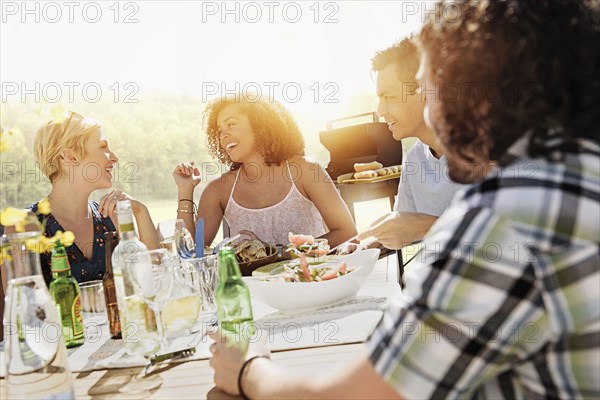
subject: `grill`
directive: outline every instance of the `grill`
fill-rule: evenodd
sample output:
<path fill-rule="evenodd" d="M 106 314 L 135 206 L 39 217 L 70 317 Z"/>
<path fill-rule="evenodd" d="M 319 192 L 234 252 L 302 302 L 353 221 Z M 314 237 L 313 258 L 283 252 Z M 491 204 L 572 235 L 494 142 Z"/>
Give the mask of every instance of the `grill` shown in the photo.
<path fill-rule="evenodd" d="M 325 169 L 334 181 L 340 175 L 347 173 L 354 172 L 354 164 L 377 161 L 385 166 L 400 165 L 402 161 L 402 143 L 393 139 L 392 135 L 386 123 L 379 122 L 377 114 L 373 112 L 333 120 L 328 122 L 326 131 L 319 132 L 320 141 L 330 153 L 330 160 Z M 363 118 L 367 116 L 372 117 L 372 122 L 332 129 L 334 124 L 352 119 Z"/>

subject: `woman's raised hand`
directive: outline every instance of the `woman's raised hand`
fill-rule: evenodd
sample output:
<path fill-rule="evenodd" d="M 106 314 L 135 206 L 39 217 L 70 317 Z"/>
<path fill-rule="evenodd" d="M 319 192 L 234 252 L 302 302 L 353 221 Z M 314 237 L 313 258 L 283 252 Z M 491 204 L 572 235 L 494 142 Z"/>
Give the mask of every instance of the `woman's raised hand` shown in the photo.
<path fill-rule="evenodd" d="M 173 172 L 173 177 L 178 188 L 190 187 L 193 188 L 198 185 L 201 181 L 201 177 L 200 170 L 196 167 L 194 161 L 190 162 L 183 162 L 178 164 Z"/>
<path fill-rule="evenodd" d="M 113 221 L 116 221 L 115 217 L 116 206 L 118 201 L 125 200 L 130 200 L 132 208 L 134 215 L 138 215 L 142 211 L 146 210 L 146 206 L 131 196 L 121 190 L 117 189 L 112 189 L 100 199 L 98 211 L 105 217 L 110 216 Z"/>

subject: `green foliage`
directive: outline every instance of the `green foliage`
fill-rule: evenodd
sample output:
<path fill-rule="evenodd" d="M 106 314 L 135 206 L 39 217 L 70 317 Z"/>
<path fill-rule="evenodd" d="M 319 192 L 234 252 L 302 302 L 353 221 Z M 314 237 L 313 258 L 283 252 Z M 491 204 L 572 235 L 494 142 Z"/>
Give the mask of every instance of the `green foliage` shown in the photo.
<path fill-rule="evenodd" d="M 207 152 L 206 141 L 202 128 L 202 113 L 205 107 L 200 98 L 183 95 L 149 94 L 143 96 L 139 93 L 137 103 L 114 102 L 107 95 L 96 103 L 63 103 L 64 110 L 72 110 L 101 122 L 102 128 L 119 160 L 119 167 L 114 174 L 114 187 L 122 189 L 145 203 L 149 202 L 176 199 L 177 193 L 171 172 L 179 162 L 194 160 L 202 171 L 206 171 L 208 163 L 216 163 Z M 0 105 L 0 124 L 5 133 L 3 137 L 8 145 L 8 149 L 0 154 L 0 209 L 8 206 L 21 207 L 39 200 L 50 191 L 50 183 L 36 168 L 32 150 L 36 132 L 42 125 L 51 119 L 51 109 L 56 105 L 48 103 L 40 104 L 12 101 Z M 304 128 L 303 133 L 306 139 L 306 155 L 325 166 L 329 152 L 319 143 L 318 132 L 325 129 L 325 125 L 316 121 L 310 113 L 295 116 Z M 356 97 L 349 115 L 373 109 L 373 101 Z M 220 170 L 224 172 L 224 166 L 212 165 L 210 171 Z M 91 196 L 97 200 L 104 194 L 97 192 Z M 208 175 L 208 180 L 214 179 L 217 175 Z M 12 130 L 12 135 L 5 134 Z"/>
<path fill-rule="evenodd" d="M 143 98 L 139 103 L 115 103 L 108 101 L 91 104 L 64 104 L 65 110 L 72 110 L 100 121 L 112 148 L 119 158 L 119 168 L 115 174 L 115 187 L 120 188 L 143 201 L 176 198 L 176 188 L 171 173 L 179 162 L 193 160 L 199 163 L 212 161 L 207 153 L 201 127 L 203 106 L 199 99 L 183 96 L 169 97 L 162 95 Z M 2 104 L 2 126 L 5 131 L 15 128 L 15 133 L 7 137 L 8 149 L 0 154 L 1 173 L 0 188 L 0 208 L 11 206 L 21 207 L 41 199 L 50 191 L 50 183 L 36 168 L 33 153 L 33 143 L 38 128 L 51 119 L 49 110 L 52 105 L 34 105 L 15 102 L 10 104 Z"/>

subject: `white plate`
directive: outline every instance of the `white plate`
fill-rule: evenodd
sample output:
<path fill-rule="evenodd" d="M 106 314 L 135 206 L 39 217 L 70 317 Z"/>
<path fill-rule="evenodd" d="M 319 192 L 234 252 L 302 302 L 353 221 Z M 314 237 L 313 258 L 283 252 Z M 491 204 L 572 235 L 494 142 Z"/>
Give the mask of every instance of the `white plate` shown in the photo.
<path fill-rule="evenodd" d="M 368 249 L 345 256 L 341 256 L 335 264 L 345 262 L 348 267 L 356 267 L 353 271 L 343 276 L 331 280 L 320 282 L 300 282 L 264 281 L 256 277 L 249 277 L 244 279 L 254 297 L 264 303 L 283 312 L 292 313 L 323 307 L 355 296 L 358 291 L 372 271 L 380 253 L 379 249 Z"/>

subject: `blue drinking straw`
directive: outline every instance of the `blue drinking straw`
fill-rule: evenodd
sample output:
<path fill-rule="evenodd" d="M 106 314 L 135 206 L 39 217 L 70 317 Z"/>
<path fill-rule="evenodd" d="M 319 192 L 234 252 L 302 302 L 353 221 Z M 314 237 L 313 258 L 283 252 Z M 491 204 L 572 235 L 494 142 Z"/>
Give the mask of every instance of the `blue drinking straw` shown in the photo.
<path fill-rule="evenodd" d="M 204 255 L 204 222 L 203 218 L 199 218 L 196 225 L 195 236 L 195 241 L 196 245 L 195 250 L 195 254 L 196 258 L 202 258 Z"/>

